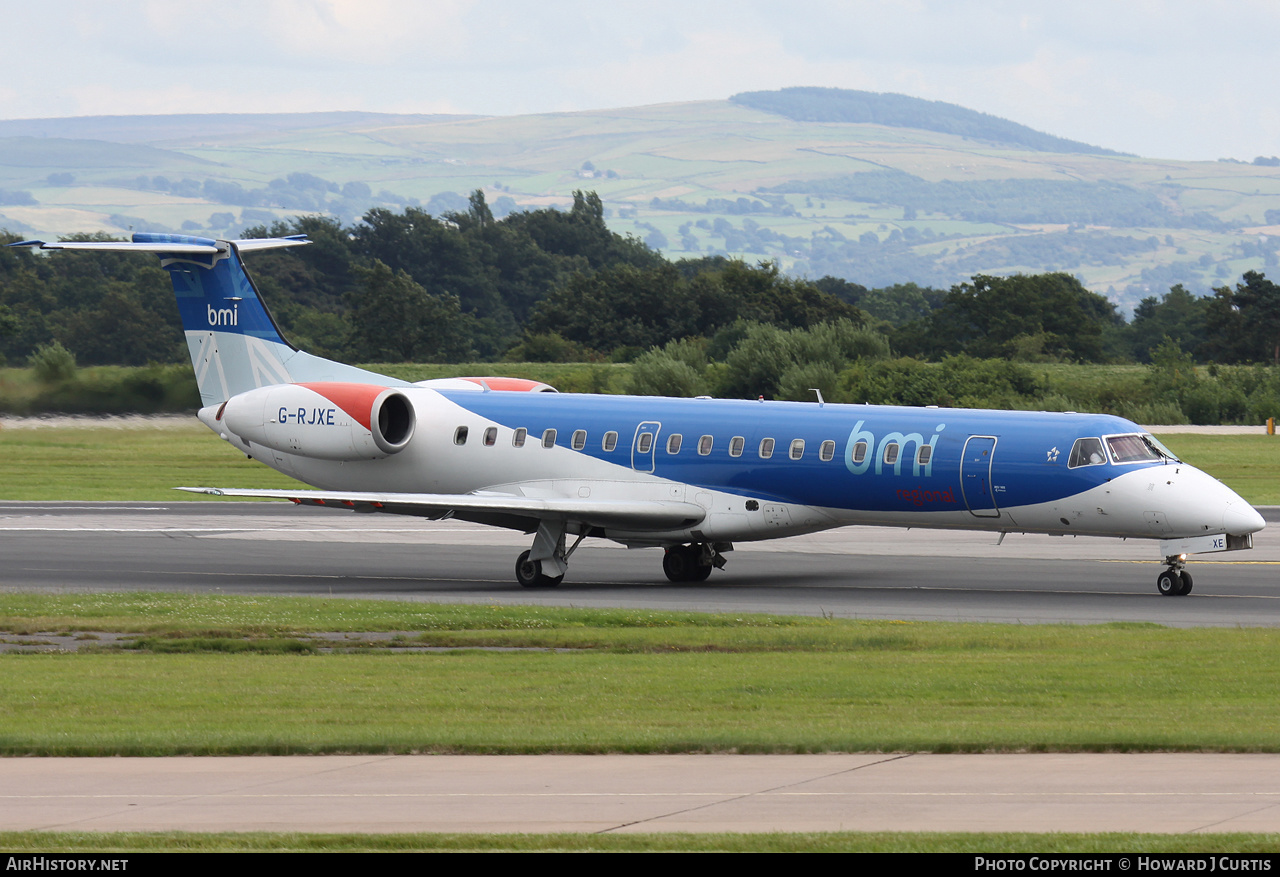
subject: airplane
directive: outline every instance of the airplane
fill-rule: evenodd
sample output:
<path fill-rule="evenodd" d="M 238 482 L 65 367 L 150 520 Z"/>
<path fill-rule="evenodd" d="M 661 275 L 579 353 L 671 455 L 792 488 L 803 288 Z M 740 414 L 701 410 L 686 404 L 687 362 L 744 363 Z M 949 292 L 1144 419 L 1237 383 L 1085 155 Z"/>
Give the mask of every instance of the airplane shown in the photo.
<path fill-rule="evenodd" d="M 515 563 L 515 579 L 524 588 L 552 587 L 562 582 L 572 555 L 586 537 L 663 550 L 663 571 L 671 582 L 704 582 L 737 542 L 770 539 L 853 525 L 986 531 L 1095 536 L 1156 540 L 1166 568 L 1156 577 L 1159 594 L 1179 597 L 1192 591 L 1187 554 L 1249 549 L 1263 517 L 1226 485 L 1182 461 L 1139 425 L 1111 415 L 835 404 L 743 400 L 562 394 L 539 382 L 493 377 L 407 382 L 299 351 L 284 338 L 242 264 L 242 253 L 308 244 L 306 236 L 222 241 L 189 235 L 135 233 L 130 242 L 22 242 L 10 245 L 41 250 L 100 250 L 155 254 L 170 274 L 202 402 L 198 419 L 234 448 L 316 489 L 264 490 L 218 487 L 177 488 L 213 496 L 270 498 L 357 511 L 457 519 L 519 530 L 534 538 Z"/>

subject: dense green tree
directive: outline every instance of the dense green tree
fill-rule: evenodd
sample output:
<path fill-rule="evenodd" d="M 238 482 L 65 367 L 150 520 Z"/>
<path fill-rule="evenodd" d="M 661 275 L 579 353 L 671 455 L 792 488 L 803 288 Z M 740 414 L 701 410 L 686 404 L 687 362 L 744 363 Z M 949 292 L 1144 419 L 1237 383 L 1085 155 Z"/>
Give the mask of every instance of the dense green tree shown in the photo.
<path fill-rule="evenodd" d="M 1143 361 L 1152 361 L 1152 351 L 1167 339 L 1172 340 L 1184 352 L 1193 353 L 1201 347 L 1205 340 L 1205 322 L 1209 299 L 1193 295 L 1178 283 L 1159 299 L 1153 296 L 1144 298 L 1135 310 L 1133 319 L 1125 331 L 1133 357 Z"/>
<path fill-rule="evenodd" d="M 1206 341 L 1202 349 L 1213 359 L 1224 362 L 1268 362 L 1280 365 L 1280 287 L 1270 281 L 1260 272 L 1249 271 L 1234 289 L 1227 287 L 1218 288 L 1206 308 Z"/>
<path fill-rule="evenodd" d="M 731 260 L 718 270 L 695 278 L 693 289 L 703 315 L 699 323 L 703 334 L 709 334 L 717 328 L 738 319 L 792 328 L 807 327 L 839 319 L 846 319 L 859 324 L 865 322 L 865 315 L 857 308 L 805 281 L 781 275 L 776 262 L 764 262 L 751 266 L 740 260 Z"/>
<path fill-rule="evenodd" d="M 528 235 L 540 249 L 552 255 L 586 260 L 586 267 L 598 269 L 623 262 L 638 267 L 653 267 L 666 260 L 633 237 L 623 237 L 610 231 L 604 221 L 602 202 L 595 192 L 574 191 L 572 209 L 568 212 L 550 209 L 513 213 L 504 222 Z"/>
<path fill-rule="evenodd" d="M 352 344 L 357 356 L 364 361 L 448 361 L 466 355 L 469 349 L 470 335 L 468 322 L 455 295 L 430 293 L 403 271 L 394 272 L 382 262 L 376 260 L 371 268 L 360 270 L 361 284 L 349 297 Z"/>
<path fill-rule="evenodd" d="M 865 291 L 856 304 L 871 317 L 888 323 L 893 326 L 900 326 L 915 320 L 928 318 L 932 311 L 941 304 L 947 291 L 918 286 L 914 283 L 905 283 Z"/>
<path fill-rule="evenodd" d="M 895 348 L 909 354 L 922 354 L 935 358 L 950 354 L 963 353 L 978 357 L 1023 358 L 1047 358 L 1077 361 L 1104 361 L 1115 356 L 1121 322 L 1114 305 L 1105 298 L 1084 288 L 1076 277 L 1061 273 L 1000 277 L 976 275 L 971 282 L 954 286 L 941 304 L 928 318 L 908 324 L 893 336 Z"/>
<path fill-rule="evenodd" d="M 687 295 L 674 266 L 665 263 L 649 269 L 622 264 L 592 273 L 575 273 L 534 310 L 529 324 L 530 332 L 556 332 L 568 339 L 603 352 L 622 347 L 646 348 L 664 344 L 670 340 L 696 334 L 698 307 Z"/>

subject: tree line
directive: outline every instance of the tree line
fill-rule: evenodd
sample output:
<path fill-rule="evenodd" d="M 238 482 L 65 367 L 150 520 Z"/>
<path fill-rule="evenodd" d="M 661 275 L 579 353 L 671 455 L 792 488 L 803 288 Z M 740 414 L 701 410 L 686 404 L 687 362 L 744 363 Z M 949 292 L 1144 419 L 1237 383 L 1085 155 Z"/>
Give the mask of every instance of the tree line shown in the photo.
<path fill-rule="evenodd" d="M 952 357 L 1013 362 L 1149 362 L 1175 355 L 1191 363 L 1280 363 L 1280 287 L 1256 271 L 1202 299 L 1176 284 L 1166 294 L 1145 298 L 1128 321 L 1113 304 L 1066 273 L 996 277 L 980 274 L 944 290 L 907 283 L 871 289 L 831 275 L 813 281 L 786 276 L 772 263 L 752 264 L 717 256 L 671 262 L 639 240 L 609 231 L 598 196 L 576 191 L 571 208 L 515 212 L 498 220 L 478 190 L 462 209 L 434 215 L 418 207 L 372 209 L 356 224 L 311 215 L 246 230 L 246 237 L 307 233 L 312 246 L 255 253 L 248 266 L 286 335 L 301 348 L 356 362 L 603 361 L 636 361 L 636 390 L 661 386 L 672 392 L 789 396 L 796 387 L 838 387 L 839 377 L 858 363 L 900 358 L 934 363 Z M 83 365 L 185 362 L 186 353 L 167 275 L 153 260 L 115 253 L 62 252 L 50 259 L 24 250 L 0 249 L 0 357 L 23 364 L 56 342 Z"/>

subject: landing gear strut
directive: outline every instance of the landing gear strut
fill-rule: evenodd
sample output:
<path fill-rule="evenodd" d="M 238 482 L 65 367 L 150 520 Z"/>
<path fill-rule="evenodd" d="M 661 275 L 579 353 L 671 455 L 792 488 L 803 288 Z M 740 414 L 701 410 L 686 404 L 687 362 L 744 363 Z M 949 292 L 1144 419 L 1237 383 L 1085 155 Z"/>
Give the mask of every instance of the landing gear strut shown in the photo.
<path fill-rule="evenodd" d="M 731 544 L 711 543 L 695 543 L 688 545 L 679 545 L 666 548 L 663 560 L 663 570 L 669 580 L 675 582 L 701 582 L 708 578 L 713 568 L 723 568 L 727 563 L 720 551 L 733 549 Z"/>
<path fill-rule="evenodd" d="M 566 550 L 565 537 L 568 524 L 564 521 L 543 520 L 539 525 L 532 548 L 522 553 L 517 560 L 515 568 L 516 581 L 524 588 L 555 587 L 562 581 L 567 570 L 567 560 L 586 536 L 587 528 L 583 526 L 575 542 Z"/>
<path fill-rule="evenodd" d="M 1164 558 L 1169 567 L 1157 577 L 1157 591 L 1164 596 L 1185 596 L 1191 592 L 1193 585 L 1192 577 L 1185 570 L 1185 555 L 1175 555 Z"/>

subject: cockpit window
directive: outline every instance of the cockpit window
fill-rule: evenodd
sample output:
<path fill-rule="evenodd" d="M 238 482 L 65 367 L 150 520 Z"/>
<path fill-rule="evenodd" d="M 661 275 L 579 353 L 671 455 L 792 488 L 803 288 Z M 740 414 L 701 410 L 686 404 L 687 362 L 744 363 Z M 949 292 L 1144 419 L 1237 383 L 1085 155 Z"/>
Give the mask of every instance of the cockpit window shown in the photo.
<path fill-rule="evenodd" d="M 1149 462 L 1176 461 L 1176 457 L 1161 446 L 1151 435 L 1120 435 L 1107 437 L 1106 442 L 1114 462 L 1118 464 Z"/>
<path fill-rule="evenodd" d="M 1158 452 L 1171 461 L 1177 462 L 1181 462 L 1177 456 L 1152 435 L 1145 433 L 1142 437 L 1146 442 L 1154 447 Z"/>
<path fill-rule="evenodd" d="M 1075 468 L 1103 464 L 1107 462 L 1101 439 L 1096 437 L 1084 437 L 1076 440 L 1072 448 L 1067 468 Z"/>

